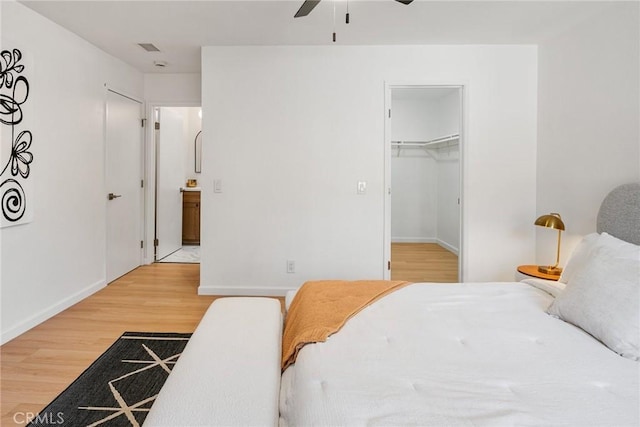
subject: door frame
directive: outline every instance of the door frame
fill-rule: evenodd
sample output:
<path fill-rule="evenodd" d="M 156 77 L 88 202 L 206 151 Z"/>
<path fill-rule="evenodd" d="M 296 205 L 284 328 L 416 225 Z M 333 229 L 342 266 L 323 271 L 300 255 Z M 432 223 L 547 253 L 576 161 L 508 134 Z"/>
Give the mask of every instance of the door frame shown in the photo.
<path fill-rule="evenodd" d="M 383 196 L 384 200 L 383 221 L 383 278 L 388 281 L 391 276 L 390 264 L 391 256 L 391 160 L 392 153 L 391 144 L 391 112 L 392 108 L 391 93 L 392 89 L 418 89 L 441 88 L 456 88 L 460 90 L 460 126 L 459 149 L 459 162 L 460 184 L 459 190 L 460 198 L 460 238 L 458 252 L 458 282 L 464 282 L 464 271 L 466 271 L 466 252 L 465 252 L 467 237 L 466 233 L 465 196 L 464 190 L 465 186 L 466 157 L 464 154 L 466 146 L 466 132 L 468 121 L 468 111 L 469 83 L 465 81 L 408 81 L 401 82 L 385 81 L 384 86 L 384 174 Z"/>
<path fill-rule="evenodd" d="M 155 219 L 155 211 L 156 199 L 155 195 L 156 183 L 156 151 L 154 122 L 155 122 L 154 112 L 156 108 L 167 107 L 202 107 L 202 102 L 169 102 L 155 101 L 145 103 L 145 150 L 144 159 L 145 163 L 144 178 L 144 191 L 145 205 L 144 214 L 145 218 L 143 260 L 144 264 L 153 264 L 155 261 L 154 257 Z"/>
<path fill-rule="evenodd" d="M 106 196 L 109 190 L 107 187 L 107 153 L 108 145 L 107 134 L 109 113 L 108 96 L 108 92 L 121 96 L 139 104 L 139 119 L 141 120 L 140 133 L 140 157 L 141 161 L 140 168 L 140 179 L 144 179 L 145 171 L 145 147 L 146 141 L 142 122 L 144 115 L 144 101 L 136 96 L 118 88 L 105 83 L 104 88 L 103 144 L 103 157 L 104 161 L 103 180 L 104 210 L 105 216 L 105 241 L 104 243 L 105 253 L 103 269 L 103 274 L 106 284 L 109 284 L 107 276 L 108 233 L 108 206 Z M 145 241 L 145 198 L 144 191 L 140 191 L 139 199 L 140 207 L 140 215 L 139 219 L 140 231 L 140 241 Z M 144 261 L 144 248 L 141 248 L 139 253 L 138 266 L 143 265 Z M 146 242 L 142 245 L 146 247 Z"/>

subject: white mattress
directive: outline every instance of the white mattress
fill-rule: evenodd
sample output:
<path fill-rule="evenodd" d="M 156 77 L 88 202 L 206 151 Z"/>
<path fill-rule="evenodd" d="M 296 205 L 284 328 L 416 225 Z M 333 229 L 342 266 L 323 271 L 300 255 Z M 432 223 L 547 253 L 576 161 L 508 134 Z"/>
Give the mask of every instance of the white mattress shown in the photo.
<path fill-rule="evenodd" d="M 493 284 L 413 284 L 389 295 L 363 310 L 326 342 L 305 346 L 300 352 L 296 363 L 283 373 L 280 397 L 280 426 L 321 425 L 455 425 L 498 426 L 503 425 L 638 426 L 640 422 L 640 364 L 619 356 L 580 329 L 547 315 L 544 311 L 553 299 L 550 294 L 523 283 L 497 283 Z"/>

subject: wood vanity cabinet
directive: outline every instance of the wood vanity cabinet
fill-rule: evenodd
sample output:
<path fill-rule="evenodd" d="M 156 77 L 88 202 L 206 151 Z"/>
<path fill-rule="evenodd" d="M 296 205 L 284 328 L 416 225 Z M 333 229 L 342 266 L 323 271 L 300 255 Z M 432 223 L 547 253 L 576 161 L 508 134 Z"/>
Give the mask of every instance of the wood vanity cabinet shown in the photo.
<path fill-rule="evenodd" d="M 200 191 L 183 191 L 183 210 L 182 233 L 182 243 L 189 245 L 200 245 Z"/>

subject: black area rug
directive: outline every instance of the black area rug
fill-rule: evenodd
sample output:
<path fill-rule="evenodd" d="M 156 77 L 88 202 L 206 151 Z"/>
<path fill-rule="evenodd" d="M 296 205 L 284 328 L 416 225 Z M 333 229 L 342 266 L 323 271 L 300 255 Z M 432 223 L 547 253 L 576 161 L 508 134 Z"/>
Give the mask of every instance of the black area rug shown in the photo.
<path fill-rule="evenodd" d="M 192 334 L 165 333 L 126 332 L 64 391 L 34 418 L 29 426 L 128 426 L 141 426 L 156 397 Z"/>

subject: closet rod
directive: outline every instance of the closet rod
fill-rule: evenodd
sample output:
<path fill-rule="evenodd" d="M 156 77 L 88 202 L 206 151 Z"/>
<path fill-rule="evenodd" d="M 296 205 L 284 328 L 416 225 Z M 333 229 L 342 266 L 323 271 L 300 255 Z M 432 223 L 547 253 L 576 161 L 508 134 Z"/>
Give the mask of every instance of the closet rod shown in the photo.
<path fill-rule="evenodd" d="M 451 135 L 438 138 L 427 141 L 427 144 L 436 144 L 438 143 L 451 141 L 457 139 L 459 139 L 459 134 L 453 134 Z"/>
<path fill-rule="evenodd" d="M 422 147 L 426 145 L 428 143 L 424 142 L 413 142 L 397 141 L 393 141 L 390 143 L 394 146 L 411 146 Z"/>
<path fill-rule="evenodd" d="M 455 134 L 447 136 L 434 139 L 427 141 L 391 141 L 391 145 L 395 147 L 413 147 L 434 148 L 438 148 L 445 144 L 448 146 L 457 144 L 457 142 L 453 144 L 449 144 L 459 139 L 459 134 Z"/>

